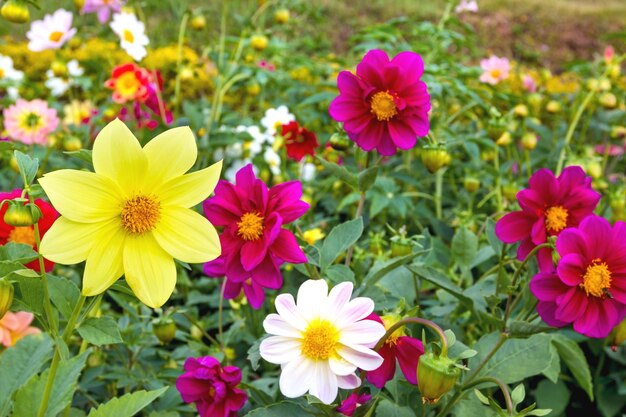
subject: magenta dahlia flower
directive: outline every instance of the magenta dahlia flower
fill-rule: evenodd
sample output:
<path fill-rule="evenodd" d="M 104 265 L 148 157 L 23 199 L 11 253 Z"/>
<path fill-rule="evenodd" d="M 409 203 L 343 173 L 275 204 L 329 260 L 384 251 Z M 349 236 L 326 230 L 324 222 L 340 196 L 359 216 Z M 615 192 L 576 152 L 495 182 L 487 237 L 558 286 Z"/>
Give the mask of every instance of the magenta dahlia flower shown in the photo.
<path fill-rule="evenodd" d="M 372 399 L 371 395 L 367 394 L 358 394 L 355 392 L 350 394 L 346 399 L 342 401 L 341 405 L 336 408 L 336 411 L 348 417 L 352 417 L 358 407 L 365 404 Z"/>
<path fill-rule="evenodd" d="M 559 235 L 556 244 L 556 249 L 561 258 L 556 269 L 550 272 L 541 272 L 532 278 L 530 285 L 531 292 L 539 299 L 537 311 L 545 322 L 552 326 L 561 327 L 573 322 L 574 330 L 588 337 L 603 338 L 626 317 L 626 239 L 626 222 L 617 222 L 612 228 L 608 221 L 596 215 L 591 215 L 584 219 L 577 228 L 568 228 Z"/>
<path fill-rule="evenodd" d="M 419 54 L 407 51 L 399 53 L 391 61 L 385 52 L 380 50 L 370 50 L 356 67 L 356 75 L 344 70 L 339 74 L 337 83 L 340 94 L 330 105 L 329 112 L 332 118 L 343 123 L 344 128 L 350 138 L 366 151 L 376 150 L 382 155 L 393 155 L 398 149 L 407 150 L 415 146 L 418 137 L 427 136 L 429 129 L 428 113 L 431 107 L 427 86 L 420 78 L 424 70 L 424 62 Z"/>
<path fill-rule="evenodd" d="M 263 289 L 279 289 L 282 285 L 282 275 L 279 267 L 283 262 L 304 263 L 307 259 L 297 242 L 293 233 L 283 227 L 302 216 L 310 206 L 300 199 L 302 195 L 301 183 L 297 181 L 285 182 L 269 189 L 264 182 L 256 178 L 250 163 L 237 172 L 235 185 L 221 179 L 217 186 L 214 197 L 207 199 L 203 204 L 205 215 L 214 225 L 224 227 L 220 237 L 222 248 L 222 255 L 214 261 L 205 264 L 205 272 L 210 276 L 225 276 L 227 280 L 225 298 L 234 298 L 239 295 L 236 288 L 242 288 L 250 303 L 255 308 L 260 308 L 265 298 Z"/>
<path fill-rule="evenodd" d="M 378 388 L 382 389 L 386 383 L 394 377 L 396 368 L 396 360 L 398 361 L 401 371 L 408 382 L 417 386 L 417 369 L 420 356 L 425 353 L 422 342 L 414 338 L 405 335 L 402 327 L 392 334 L 378 351 L 379 355 L 383 357 L 383 362 L 379 368 L 375 370 L 367 372 L 366 377 L 367 381 L 371 383 Z M 385 317 L 381 318 L 373 312 L 367 319 L 376 321 L 383 324 L 388 328 L 395 323 Z"/>
<path fill-rule="evenodd" d="M 240 369 L 234 366 L 221 367 L 220 362 L 209 356 L 197 358 L 188 358 L 185 362 L 184 367 L 185 373 L 177 378 L 176 387 L 185 403 L 195 403 L 200 417 L 237 417 L 237 413 L 244 405 L 248 398 L 246 393 L 236 386 L 241 382 L 242 376 Z"/>
<path fill-rule="evenodd" d="M 518 202 L 522 210 L 509 213 L 503 217 L 497 222 L 495 230 L 497 237 L 506 243 L 513 243 L 521 241 L 517 254 L 519 260 L 523 260 L 535 247 L 547 241 L 547 237 L 559 235 L 565 228 L 578 226 L 583 219 L 592 213 L 602 196 L 591 188 L 591 177 L 586 176 L 581 167 L 571 166 L 564 169 L 557 179 L 549 169 L 541 169 L 533 174 L 529 180 L 529 188 L 520 191 L 517 195 Z M 551 253 L 549 249 L 545 248 L 538 251 L 538 262 L 541 269 L 549 271 L 553 268 Z"/>

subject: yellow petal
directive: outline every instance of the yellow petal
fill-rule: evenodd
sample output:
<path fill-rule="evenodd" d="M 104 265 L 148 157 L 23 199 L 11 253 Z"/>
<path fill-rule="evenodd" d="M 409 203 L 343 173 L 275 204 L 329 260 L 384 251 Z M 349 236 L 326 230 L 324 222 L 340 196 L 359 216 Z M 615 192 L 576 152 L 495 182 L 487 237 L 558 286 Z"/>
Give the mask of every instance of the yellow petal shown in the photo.
<path fill-rule="evenodd" d="M 161 247 L 173 257 L 184 262 L 193 263 L 208 262 L 218 257 L 222 253 L 218 235 L 212 224 L 205 217 L 190 209 L 175 207 L 169 207 L 162 212 L 162 216 L 154 232 L 154 236 Z"/>
<path fill-rule="evenodd" d="M 86 296 L 93 296 L 102 293 L 117 281 L 123 275 L 123 251 L 126 234 L 123 230 L 118 219 L 115 219 L 107 224 L 90 237 L 93 239 L 93 246 L 87 257 L 83 281 L 83 286 L 82 293 Z"/>
<path fill-rule="evenodd" d="M 52 226 L 46 233 L 42 240 L 40 250 L 41 254 L 46 258 L 54 262 L 67 265 L 81 262 L 87 259 L 87 257 L 95 242 L 94 237 L 104 228 L 116 221 L 116 219 L 103 222 L 89 223 L 83 223 L 73 222 L 65 217 L 61 217 L 56 220 Z"/>
<path fill-rule="evenodd" d="M 138 141 L 129 129 L 119 119 L 115 119 L 102 129 L 95 140 L 93 148 L 93 163 L 96 173 L 106 176 L 118 184 L 128 198 L 142 189 L 148 166 L 147 158 Z"/>
<path fill-rule="evenodd" d="M 87 223 L 105 221 L 119 215 L 121 211 L 121 201 L 120 191 L 116 184 L 108 178 L 91 172 L 65 169 L 49 173 L 40 178 L 39 182 L 53 205 L 61 215 L 73 221 Z"/>
<path fill-rule="evenodd" d="M 148 161 L 148 170 L 149 174 L 146 179 L 147 182 L 146 187 L 149 188 L 156 186 L 173 178 L 181 176 L 191 168 L 195 162 L 197 157 L 197 148 L 194 135 L 189 127 L 178 127 L 166 131 L 160 134 L 148 142 L 143 149 Z"/>
<path fill-rule="evenodd" d="M 218 161 L 209 167 L 195 172 L 174 178 L 164 184 L 155 191 L 163 206 L 178 206 L 188 208 L 196 205 L 206 199 L 214 190 L 219 179 L 222 166 L 222 161 Z"/>
<path fill-rule="evenodd" d="M 127 282 L 139 300 L 148 306 L 154 308 L 161 307 L 170 297 L 174 289 L 176 281 L 176 268 L 171 255 L 161 248 L 151 233 L 146 233 L 139 236 L 127 236 L 124 248 L 124 268 Z"/>

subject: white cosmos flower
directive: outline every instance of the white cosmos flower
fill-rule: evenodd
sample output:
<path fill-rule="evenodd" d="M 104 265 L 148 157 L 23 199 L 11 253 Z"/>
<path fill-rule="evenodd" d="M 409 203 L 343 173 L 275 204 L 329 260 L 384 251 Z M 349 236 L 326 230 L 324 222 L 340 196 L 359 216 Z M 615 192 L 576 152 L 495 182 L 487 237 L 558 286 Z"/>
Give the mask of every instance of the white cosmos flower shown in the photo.
<path fill-rule="evenodd" d="M 300 170 L 300 177 L 301 181 L 307 182 L 311 181 L 315 178 L 316 170 L 317 172 L 316 166 L 312 163 L 305 163 L 301 165 Z"/>
<path fill-rule="evenodd" d="M 2 55 L 0 53 L 0 80 L 7 80 L 15 82 L 18 82 L 22 80 L 24 75 L 23 72 L 15 69 L 13 61 L 11 57 Z"/>
<path fill-rule="evenodd" d="M 72 27 L 72 23 L 73 17 L 72 13 L 63 9 L 58 9 L 51 15 L 47 15 L 41 20 L 33 21 L 31 25 L 30 29 L 26 35 L 29 40 L 28 48 L 32 51 L 37 52 L 49 49 L 58 49 L 76 33 L 76 29 Z"/>
<path fill-rule="evenodd" d="M 264 153 L 264 159 L 273 174 L 276 175 L 280 174 L 281 170 L 281 159 L 279 155 L 271 148 L 267 148 Z"/>
<path fill-rule="evenodd" d="M 274 136 L 279 128 L 283 125 L 295 120 L 295 116 L 289 112 L 289 109 L 284 105 L 282 105 L 277 108 L 271 108 L 266 111 L 264 116 L 261 120 L 261 125 L 266 128 L 266 133 L 272 136 Z"/>
<path fill-rule="evenodd" d="M 84 73 L 84 69 L 79 64 L 77 60 L 72 60 L 67 63 L 67 69 L 69 78 L 58 77 L 54 75 L 53 71 L 50 68 L 46 73 L 47 79 L 45 82 L 46 87 L 50 89 L 53 96 L 57 97 L 63 95 L 72 85 L 76 84 L 74 77 L 81 77 Z"/>
<path fill-rule="evenodd" d="M 132 13 L 123 12 L 114 14 L 110 27 L 120 38 L 121 46 L 131 57 L 137 61 L 141 61 L 147 54 L 146 47 L 149 43 L 149 39 L 145 34 L 145 25 Z"/>
<path fill-rule="evenodd" d="M 282 370 L 279 383 L 280 390 L 286 397 L 293 398 L 301 396 L 308 392 L 326 404 L 332 403 L 338 395 L 338 388 L 353 389 L 359 386 L 361 382 L 355 372 L 359 368 L 367 371 L 377 369 L 383 362 L 382 357 L 372 349 L 385 332 L 384 325 L 372 320 L 363 320 L 374 310 L 374 303 L 370 298 L 360 297 L 350 300 L 353 288 L 351 283 L 345 282 L 336 286 L 328 293 L 327 283 L 323 280 L 308 280 L 300 286 L 297 296 L 297 305 L 291 294 L 281 294 L 276 299 L 275 304 L 278 314 L 269 314 L 263 322 L 264 328 L 272 336 L 262 341 L 260 347 L 260 354 L 266 361 L 281 365 Z"/>

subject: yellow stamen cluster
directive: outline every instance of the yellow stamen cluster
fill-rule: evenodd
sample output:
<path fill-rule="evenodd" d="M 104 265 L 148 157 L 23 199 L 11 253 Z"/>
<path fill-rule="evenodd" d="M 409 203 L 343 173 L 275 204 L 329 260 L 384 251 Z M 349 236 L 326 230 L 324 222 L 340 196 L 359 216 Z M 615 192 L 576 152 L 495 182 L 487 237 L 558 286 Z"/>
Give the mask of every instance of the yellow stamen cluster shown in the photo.
<path fill-rule="evenodd" d="M 560 206 L 554 206 L 547 209 L 544 214 L 545 216 L 545 225 L 547 230 L 551 232 L 557 233 L 561 231 L 566 228 L 567 224 L 568 216 L 568 210 L 563 207 L 559 205 Z"/>
<path fill-rule="evenodd" d="M 500 69 L 494 69 L 490 71 L 490 75 L 495 79 L 499 79 L 501 77 L 502 73 Z"/>
<path fill-rule="evenodd" d="M 49 36 L 49 40 L 53 42 L 59 42 L 62 37 L 64 33 L 59 31 L 53 31 Z"/>
<path fill-rule="evenodd" d="M 124 30 L 123 33 L 123 38 L 126 42 L 133 43 L 134 41 L 134 36 L 131 31 L 127 30 Z"/>
<path fill-rule="evenodd" d="M 607 264 L 599 259 L 594 259 L 591 265 L 588 266 L 583 277 L 583 283 L 579 284 L 581 288 L 583 288 L 587 294 L 597 297 L 603 297 L 607 294 L 605 290 L 610 289 L 611 285 L 611 273 Z"/>
<path fill-rule="evenodd" d="M 301 351 L 304 356 L 314 360 L 326 360 L 335 355 L 335 351 L 339 340 L 339 333 L 335 327 L 329 322 L 325 320 L 317 320 L 309 324 L 304 333 L 301 345 Z"/>
<path fill-rule="evenodd" d="M 242 238 L 247 241 L 252 241 L 260 239 L 263 235 L 263 222 L 264 218 L 260 216 L 260 213 L 248 212 L 243 215 L 240 220 L 237 224 L 238 228 L 237 234 Z"/>
<path fill-rule="evenodd" d="M 10 242 L 26 244 L 32 246 L 35 244 L 35 238 L 34 229 L 28 225 L 23 227 L 16 227 L 9 233 L 8 240 Z"/>
<path fill-rule="evenodd" d="M 376 116 L 379 121 L 387 121 L 395 117 L 398 113 L 394 98 L 389 92 L 385 91 L 380 91 L 373 95 L 371 102 L 371 112 Z"/>
<path fill-rule="evenodd" d="M 121 215 L 122 225 L 126 231 L 132 234 L 142 234 L 154 229 L 160 218 L 160 203 L 155 197 L 140 195 L 127 200 L 122 207 Z"/>
<path fill-rule="evenodd" d="M 387 331 L 390 328 L 395 324 L 402 319 L 400 316 L 394 314 L 390 314 L 381 317 L 381 318 Z M 398 338 L 406 335 L 404 326 L 402 326 L 397 329 L 391 334 L 386 341 L 386 344 L 391 345 L 396 345 Z"/>

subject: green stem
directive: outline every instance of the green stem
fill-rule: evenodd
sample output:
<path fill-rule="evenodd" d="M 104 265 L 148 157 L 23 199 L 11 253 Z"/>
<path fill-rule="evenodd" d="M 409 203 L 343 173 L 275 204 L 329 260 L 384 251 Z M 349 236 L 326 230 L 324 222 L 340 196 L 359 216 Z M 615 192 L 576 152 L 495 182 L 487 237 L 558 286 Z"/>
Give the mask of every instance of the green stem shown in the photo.
<path fill-rule="evenodd" d="M 495 152 L 494 161 L 494 167 L 496 171 L 495 184 L 497 212 L 503 212 L 503 197 L 502 192 L 500 172 L 499 155 L 499 150 L 500 150 L 498 145 L 494 143 Z"/>
<path fill-rule="evenodd" d="M 580 105 L 577 110 L 569 126 L 565 137 L 563 146 L 560 153 L 556 169 L 556 176 L 560 175 L 565 161 L 565 157 L 566 151 L 571 141 L 576 127 L 585 109 L 588 105 L 595 94 L 595 90 L 591 90 L 585 97 Z"/>
<path fill-rule="evenodd" d="M 220 297 L 218 307 L 218 331 L 219 337 L 220 347 L 222 354 L 225 350 L 225 346 L 223 332 L 223 307 L 224 295 L 226 283 L 226 278 L 224 278 L 220 293 Z"/>
<path fill-rule="evenodd" d="M 446 169 L 440 169 L 436 172 L 435 177 L 436 181 L 435 184 L 436 189 L 435 190 L 434 201 L 435 203 L 436 217 L 438 220 L 442 220 L 442 197 L 443 179 L 443 175 Z"/>
<path fill-rule="evenodd" d="M 501 333 L 498 340 L 492 349 L 483 359 L 479 364 L 466 379 L 466 384 L 472 381 L 478 374 L 487 363 L 500 348 L 509 337 L 508 333 Z"/>
<path fill-rule="evenodd" d="M 379 341 L 374 348 L 375 351 L 378 351 L 384 344 L 387 340 L 395 331 L 401 327 L 411 323 L 421 324 L 422 325 L 428 327 L 435 332 L 439 336 L 441 343 L 441 351 L 440 355 L 447 356 L 448 349 L 448 345 L 447 338 L 443 330 L 438 325 L 431 321 L 426 319 L 415 317 L 407 317 L 397 322 L 388 329 L 383 337 Z"/>
<path fill-rule="evenodd" d="M 175 101 L 176 109 L 175 114 L 178 116 L 180 109 L 181 99 L 180 101 L 181 87 L 181 77 L 183 49 L 184 36 L 185 34 L 187 23 L 189 19 L 189 13 L 185 13 L 182 18 L 179 30 L 177 50 L 177 73 L 175 83 Z"/>
<path fill-rule="evenodd" d="M 508 414 L 512 416 L 514 414 L 514 410 L 512 401 L 507 385 L 503 383 L 500 379 L 493 377 L 487 377 L 480 378 L 470 383 L 464 384 L 459 391 L 463 392 L 478 385 L 485 383 L 493 383 L 497 385 L 500 389 L 504 397 Z"/>

